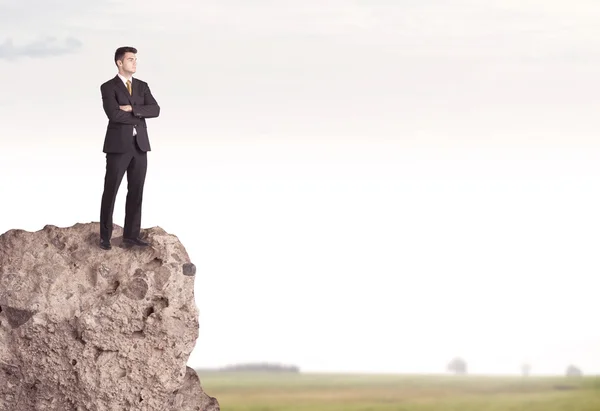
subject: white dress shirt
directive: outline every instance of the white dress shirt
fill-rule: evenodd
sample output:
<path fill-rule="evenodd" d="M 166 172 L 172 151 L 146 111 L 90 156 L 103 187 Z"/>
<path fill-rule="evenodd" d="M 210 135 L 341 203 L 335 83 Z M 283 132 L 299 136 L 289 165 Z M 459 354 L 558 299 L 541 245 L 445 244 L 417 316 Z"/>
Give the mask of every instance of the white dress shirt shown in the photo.
<path fill-rule="evenodd" d="M 121 73 L 116 73 L 123 82 L 127 89 L 127 81 L 128 79 L 120 74 Z M 134 124 L 133 131 L 133 135 L 134 137 L 137 133 L 135 125 Z M 131 81 L 131 85 L 132 87 L 133 81 L 132 83 L 133 78 L 129 79 Z"/>

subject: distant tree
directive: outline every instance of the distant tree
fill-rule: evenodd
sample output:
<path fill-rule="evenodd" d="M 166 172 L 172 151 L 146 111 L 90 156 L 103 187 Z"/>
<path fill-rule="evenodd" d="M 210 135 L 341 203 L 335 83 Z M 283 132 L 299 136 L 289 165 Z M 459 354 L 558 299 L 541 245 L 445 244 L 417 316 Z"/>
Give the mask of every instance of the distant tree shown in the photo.
<path fill-rule="evenodd" d="M 530 375 L 531 369 L 531 365 L 526 363 L 521 365 L 521 371 L 522 375 L 526 377 Z"/>
<path fill-rule="evenodd" d="M 456 357 L 450 361 L 447 367 L 447 370 L 454 373 L 458 375 L 466 374 L 467 372 L 467 364 L 465 360 L 459 357 Z"/>
<path fill-rule="evenodd" d="M 581 377 L 583 374 L 580 368 L 579 368 L 574 365 L 569 365 L 566 370 L 566 376 L 569 377 Z"/>

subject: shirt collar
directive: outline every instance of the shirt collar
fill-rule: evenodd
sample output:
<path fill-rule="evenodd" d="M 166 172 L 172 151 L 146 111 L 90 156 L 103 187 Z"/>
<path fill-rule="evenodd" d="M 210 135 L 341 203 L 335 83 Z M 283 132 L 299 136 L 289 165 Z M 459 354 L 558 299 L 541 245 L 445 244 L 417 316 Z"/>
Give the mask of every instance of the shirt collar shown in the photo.
<path fill-rule="evenodd" d="M 119 73 L 117 73 L 117 74 L 121 80 L 122 80 L 125 85 L 127 81 L 127 78 L 126 78 Z M 132 76 L 131 81 L 133 81 L 133 77 Z"/>

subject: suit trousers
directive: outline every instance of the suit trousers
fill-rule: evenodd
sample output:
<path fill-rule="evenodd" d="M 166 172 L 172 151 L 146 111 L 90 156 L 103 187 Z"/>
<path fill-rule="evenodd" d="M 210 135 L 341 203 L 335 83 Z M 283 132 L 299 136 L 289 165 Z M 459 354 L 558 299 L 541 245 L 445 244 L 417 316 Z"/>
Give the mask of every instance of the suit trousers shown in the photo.
<path fill-rule="evenodd" d="M 113 214 L 116 196 L 124 174 L 127 173 L 127 190 L 123 236 L 129 238 L 137 238 L 140 234 L 143 191 L 147 167 L 147 153 L 139 149 L 134 139 L 131 149 L 128 153 L 106 153 L 106 170 L 104 184 L 104 189 L 101 202 L 100 221 L 100 235 L 103 240 L 111 240 L 113 225 Z"/>

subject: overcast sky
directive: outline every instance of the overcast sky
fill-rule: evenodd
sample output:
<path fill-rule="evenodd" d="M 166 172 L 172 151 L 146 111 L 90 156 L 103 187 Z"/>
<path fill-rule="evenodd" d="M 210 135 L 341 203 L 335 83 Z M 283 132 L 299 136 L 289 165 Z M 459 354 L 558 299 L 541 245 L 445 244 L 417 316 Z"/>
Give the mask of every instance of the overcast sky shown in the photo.
<path fill-rule="evenodd" d="M 589 372 L 600 372 L 600 331 L 597 326 L 600 234 L 600 146 L 598 142 L 600 98 L 600 2 L 589 0 L 468 0 L 188 1 L 146 1 L 0 0 L 0 190 L 3 199 L 0 232 L 15 228 L 38 230 L 47 224 L 65 226 L 98 220 L 105 165 L 102 148 L 106 122 L 98 86 L 115 75 L 114 50 L 123 44 L 138 47 L 138 78 L 148 82 L 161 107 L 160 118 L 147 120 L 151 144 L 141 226 L 160 226 L 181 238 L 197 268 L 196 297 L 200 313 L 200 336 L 189 365 L 197 367 L 220 366 L 237 362 L 265 361 L 295 364 L 308 371 L 441 372 L 454 355 L 464 356 L 475 373 L 516 373 L 522 361 L 531 361 L 534 373 L 562 373 L 570 362 Z M 126 184 L 120 189 L 113 219 L 123 225 Z"/>

